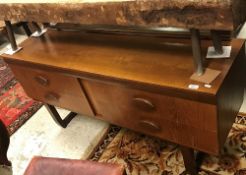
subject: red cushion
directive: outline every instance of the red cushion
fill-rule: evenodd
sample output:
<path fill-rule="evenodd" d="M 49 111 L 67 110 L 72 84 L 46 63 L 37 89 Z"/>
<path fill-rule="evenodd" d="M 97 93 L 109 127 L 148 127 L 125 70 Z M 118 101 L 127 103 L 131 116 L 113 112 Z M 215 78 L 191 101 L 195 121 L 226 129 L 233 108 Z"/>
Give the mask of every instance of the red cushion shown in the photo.
<path fill-rule="evenodd" d="M 100 163 L 91 161 L 79 160 L 64 159 L 54 158 L 38 157 L 34 157 L 30 163 L 24 174 L 25 175 L 122 175 L 124 174 L 124 170 L 123 166 L 115 164 L 104 163 Z"/>

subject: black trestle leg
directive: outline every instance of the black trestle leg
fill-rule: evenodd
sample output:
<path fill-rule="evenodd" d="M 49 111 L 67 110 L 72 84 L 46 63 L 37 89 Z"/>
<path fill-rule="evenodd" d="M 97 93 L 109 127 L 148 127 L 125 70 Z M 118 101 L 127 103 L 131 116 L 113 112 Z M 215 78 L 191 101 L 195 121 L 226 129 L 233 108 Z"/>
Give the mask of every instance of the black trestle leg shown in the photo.
<path fill-rule="evenodd" d="M 70 122 L 77 114 L 78 113 L 70 112 L 63 120 L 60 115 L 54 106 L 47 104 L 45 106 L 48 111 L 52 117 L 55 122 L 60 126 L 64 128 L 68 127 L 67 126 Z"/>

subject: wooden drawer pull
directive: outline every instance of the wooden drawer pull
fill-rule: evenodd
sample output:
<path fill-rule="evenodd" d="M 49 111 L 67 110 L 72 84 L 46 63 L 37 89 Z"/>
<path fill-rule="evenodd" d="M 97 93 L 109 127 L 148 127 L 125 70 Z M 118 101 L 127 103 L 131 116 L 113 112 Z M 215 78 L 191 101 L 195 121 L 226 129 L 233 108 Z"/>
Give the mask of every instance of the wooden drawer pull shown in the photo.
<path fill-rule="evenodd" d="M 149 129 L 153 131 L 160 131 L 161 129 L 156 123 L 146 120 L 141 120 L 140 122 L 139 120 L 139 125 L 145 129 Z"/>
<path fill-rule="evenodd" d="M 37 76 L 35 76 L 35 80 L 41 85 L 44 86 L 48 86 L 49 84 L 49 80 L 43 76 L 39 75 Z"/>
<path fill-rule="evenodd" d="M 46 99 L 50 101 L 59 101 L 60 96 L 57 94 L 52 92 L 48 92 L 45 96 L 45 100 Z"/>
<path fill-rule="evenodd" d="M 151 111 L 153 111 L 155 108 L 154 104 L 148 100 L 143 98 L 134 98 L 133 101 L 135 106 L 136 106 L 144 110 Z"/>

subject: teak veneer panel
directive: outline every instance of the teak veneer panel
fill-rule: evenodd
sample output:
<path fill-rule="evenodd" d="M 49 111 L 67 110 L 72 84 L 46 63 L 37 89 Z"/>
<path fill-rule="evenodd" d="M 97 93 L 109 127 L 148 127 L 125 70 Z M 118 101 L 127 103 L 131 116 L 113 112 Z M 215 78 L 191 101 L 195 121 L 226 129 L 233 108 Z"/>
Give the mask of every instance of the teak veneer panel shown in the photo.
<path fill-rule="evenodd" d="M 9 65 L 15 76 L 21 84 L 28 95 L 29 96 L 34 99 L 40 101 L 57 106 L 85 115 L 90 116 L 94 116 L 94 114 L 82 88 L 79 82 L 76 78 L 64 75 L 64 74 L 51 71 L 45 71 L 37 69 L 34 69 L 30 67 L 25 67 L 14 64 Z M 45 82 L 43 83 L 37 80 L 38 77 L 41 77 Z"/>
<path fill-rule="evenodd" d="M 221 73 L 218 77 L 212 84 L 212 88 L 205 88 L 204 84 L 190 80 L 190 77 L 194 72 L 192 51 L 189 40 L 178 40 L 175 42 L 182 42 L 177 44 L 169 43 L 171 42 L 163 37 L 163 40 L 152 38 L 109 35 L 97 34 L 94 33 L 90 34 L 79 32 L 63 32 L 49 31 L 44 37 L 38 38 L 29 38 L 20 45 L 24 49 L 13 55 L 4 55 L 2 56 L 10 62 L 34 63 L 40 66 L 46 66 L 60 70 L 67 70 L 67 72 L 82 74 L 89 78 L 99 76 L 104 79 L 110 79 L 114 81 L 127 82 L 136 86 L 146 87 L 151 86 L 154 91 L 161 91 L 161 93 L 172 94 L 180 97 L 209 102 L 214 104 L 216 100 L 215 97 L 223 81 L 243 43 L 243 40 L 234 40 L 228 44 L 233 46 L 231 59 L 226 59 L 210 60 L 207 66 L 209 68 L 221 71 Z M 201 85 L 199 89 L 195 91 L 188 88 L 191 83 Z M 203 42 L 203 46 L 204 58 L 207 50 L 207 46 L 212 44 L 209 42 Z"/>
<path fill-rule="evenodd" d="M 148 92 L 136 89 L 111 84 L 107 84 L 107 82 L 99 82 L 88 80 L 82 80 L 85 89 L 88 94 L 96 112 L 97 118 L 108 121 L 117 125 L 132 129 L 136 131 L 157 137 L 196 149 L 214 154 L 218 153 L 219 147 L 217 127 L 217 107 L 214 105 L 168 96 Z M 148 102 L 152 106 L 148 107 Z"/>
<path fill-rule="evenodd" d="M 33 21 L 41 22 L 78 23 L 88 25 L 110 25 L 131 26 L 154 27 L 160 27 L 167 26 L 187 28 L 209 29 L 226 30 L 232 30 L 244 23 L 246 16 L 245 7 L 246 9 L 246 0 L 164 0 L 86 0 L 65 0 L 61 1 L 55 0 L 47 0 L 43 1 L 39 0 L 32 1 L 12 0 L 6 0 L 0 3 L 0 20 Z"/>

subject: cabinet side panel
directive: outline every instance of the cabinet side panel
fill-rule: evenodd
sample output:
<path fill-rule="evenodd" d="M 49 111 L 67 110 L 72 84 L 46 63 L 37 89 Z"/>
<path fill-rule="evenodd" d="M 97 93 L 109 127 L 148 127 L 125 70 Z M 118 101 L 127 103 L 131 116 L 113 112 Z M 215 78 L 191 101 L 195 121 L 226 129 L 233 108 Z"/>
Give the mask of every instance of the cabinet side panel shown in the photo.
<path fill-rule="evenodd" d="M 231 129 L 233 124 L 242 104 L 244 95 L 245 77 L 245 71 L 246 67 L 245 60 L 245 46 L 244 44 L 238 55 L 235 59 L 233 64 L 223 83 L 221 88 L 218 93 L 217 97 L 218 101 L 218 126 L 219 130 L 220 148 L 222 148 Z"/>

